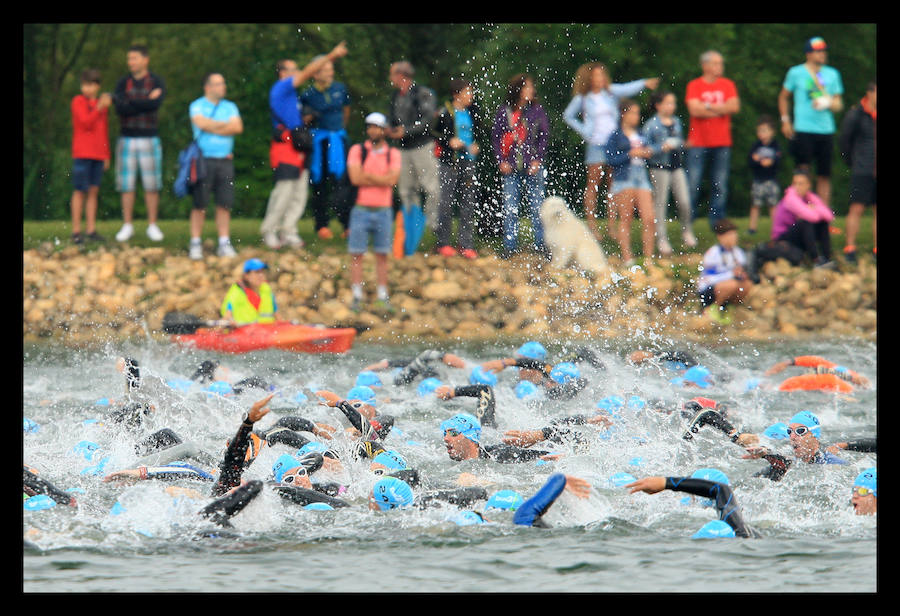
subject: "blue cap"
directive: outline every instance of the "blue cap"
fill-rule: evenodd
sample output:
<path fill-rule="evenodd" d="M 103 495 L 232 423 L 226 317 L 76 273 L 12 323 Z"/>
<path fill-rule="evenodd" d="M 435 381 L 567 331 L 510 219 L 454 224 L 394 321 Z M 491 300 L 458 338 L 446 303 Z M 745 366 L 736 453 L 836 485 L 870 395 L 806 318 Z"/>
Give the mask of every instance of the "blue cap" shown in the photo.
<path fill-rule="evenodd" d="M 24 432 L 34 433 L 38 431 L 40 427 L 37 423 L 32 420 L 27 418 L 23 418 L 23 428 Z"/>
<path fill-rule="evenodd" d="M 290 470 L 299 467 L 303 465 L 299 459 L 289 454 L 282 454 L 273 465 L 272 470 L 275 480 L 280 483 L 284 475 Z"/>
<path fill-rule="evenodd" d="M 306 403 L 309 400 L 305 393 L 301 391 L 294 394 L 293 400 L 295 403 L 302 404 Z"/>
<path fill-rule="evenodd" d="M 818 438 L 821 435 L 820 422 L 817 416 L 807 410 L 805 410 L 795 414 L 789 421 L 789 424 L 797 423 L 808 427 L 813 436 Z"/>
<path fill-rule="evenodd" d="M 442 385 L 442 382 L 438 379 L 434 377 L 430 377 L 425 379 L 418 385 L 417 390 L 418 395 L 423 397 L 428 395 L 434 392 L 434 390 Z"/>
<path fill-rule="evenodd" d="M 786 431 L 788 425 L 782 422 L 778 422 L 766 428 L 763 433 L 765 437 L 776 440 L 787 439 L 790 437 Z"/>
<path fill-rule="evenodd" d="M 682 376 L 684 381 L 692 383 L 702 388 L 706 388 L 712 385 L 710 381 L 711 375 L 710 371 L 705 367 L 701 365 L 690 367 Z"/>
<path fill-rule="evenodd" d="M 730 481 L 725 473 L 717 469 L 711 468 L 702 468 L 696 470 L 691 476 L 691 478 L 697 478 L 724 484 L 726 485 L 730 485 Z"/>
<path fill-rule="evenodd" d="M 520 505 L 524 502 L 524 498 L 517 491 L 511 490 L 500 490 L 491 496 L 486 503 L 485 509 L 497 509 L 513 511 L 517 510 Z"/>
<path fill-rule="evenodd" d="M 166 385 L 175 390 L 185 392 L 189 391 L 192 386 L 194 382 L 188 379 L 183 379 L 177 378 L 175 379 L 170 379 L 166 381 Z"/>
<path fill-rule="evenodd" d="M 545 360 L 547 356 L 547 351 L 541 343 L 534 341 L 530 341 L 520 346 L 516 353 L 518 355 L 527 358 L 538 360 Z"/>
<path fill-rule="evenodd" d="M 108 406 L 112 403 L 111 402 L 109 398 L 103 397 L 105 398 L 98 399 L 95 403 L 95 405 L 100 406 Z"/>
<path fill-rule="evenodd" d="M 854 486 L 862 487 L 870 489 L 877 498 L 877 471 L 876 467 L 871 467 L 861 472 L 854 481 Z"/>
<path fill-rule="evenodd" d="M 460 432 L 463 436 L 476 443 L 480 443 L 481 425 L 478 419 L 471 414 L 461 413 L 451 417 L 440 424 L 440 429 L 442 433 L 449 429 L 454 429 Z"/>
<path fill-rule="evenodd" d="M 725 522 L 721 520 L 714 520 L 707 523 L 696 532 L 692 537 L 696 539 L 711 538 L 733 538 L 735 535 L 733 528 Z"/>
<path fill-rule="evenodd" d="M 111 515 L 119 515 L 126 512 L 128 510 L 117 500 L 112 507 L 109 513 Z"/>
<path fill-rule="evenodd" d="M 244 262 L 243 268 L 243 272 L 246 273 L 260 270 L 264 269 L 268 269 L 268 265 L 260 259 L 256 258 L 251 258 Z"/>
<path fill-rule="evenodd" d="M 616 395 L 609 396 L 602 399 L 596 404 L 596 408 L 611 412 L 618 410 L 624 407 L 625 403 L 624 399 Z"/>
<path fill-rule="evenodd" d="M 387 450 L 380 453 L 372 459 L 372 463 L 380 464 L 392 470 L 400 470 L 407 469 L 408 467 L 406 460 L 397 452 L 393 450 Z"/>
<path fill-rule="evenodd" d="M 52 508 L 58 504 L 46 494 L 38 494 L 24 500 L 24 510 L 35 511 Z"/>
<path fill-rule="evenodd" d="M 541 393 L 538 387 L 532 382 L 523 380 L 518 383 L 515 388 L 515 395 L 520 399 L 533 399 L 539 397 L 540 393 Z"/>
<path fill-rule="evenodd" d="M 105 467 L 111 458 L 108 456 L 101 460 L 96 464 L 92 466 L 87 467 L 82 470 L 80 474 L 85 475 L 102 476 L 105 471 Z"/>
<path fill-rule="evenodd" d="M 94 442 L 86 440 L 83 440 L 76 444 L 72 449 L 73 453 L 83 456 L 85 460 L 92 461 L 95 453 L 101 449 L 100 445 Z"/>
<path fill-rule="evenodd" d="M 383 384 L 379 376 L 374 371 L 363 371 L 358 374 L 355 382 L 355 386 L 381 387 Z"/>
<path fill-rule="evenodd" d="M 227 381 L 215 381 L 207 386 L 204 391 L 209 392 L 207 393 L 223 396 L 230 395 L 234 393 L 232 386 Z"/>
<path fill-rule="evenodd" d="M 373 486 L 373 491 L 374 500 L 379 510 L 383 511 L 407 506 L 413 503 L 413 493 L 411 488 L 406 482 L 394 477 L 387 477 L 380 480 Z"/>
<path fill-rule="evenodd" d="M 376 406 L 377 402 L 375 398 L 375 392 L 369 386 L 355 386 L 348 392 L 347 397 L 348 400 L 358 400 L 364 403 L 372 406 Z"/>
<path fill-rule="evenodd" d="M 326 503 L 320 502 L 313 502 L 315 503 L 310 503 L 304 506 L 303 509 L 308 510 L 335 510 L 332 506 Z"/>
<path fill-rule="evenodd" d="M 571 362 L 562 362 L 553 367 L 550 374 L 551 378 L 558 383 L 562 384 L 568 381 L 576 379 L 580 377 L 580 372 L 577 366 Z"/>
<path fill-rule="evenodd" d="M 462 511 L 449 518 L 451 521 L 460 526 L 477 525 L 486 523 L 482 516 L 473 511 Z"/>
<path fill-rule="evenodd" d="M 627 405 L 629 408 L 637 410 L 645 407 L 647 403 L 644 399 L 636 395 L 632 395 L 628 400 Z"/>
<path fill-rule="evenodd" d="M 616 487 L 622 487 L 637 480 L 634 476 L 628 473 L 623 472 L 619 472 L 614 474 L 609 477 L 609 481 Z"/>
<path fill-rule="evenodd" d="M 470 384 L 484 384 L 493 386 L 497 384 L 498 380 L 496 374 L 486 371 L 479 366 L 476 366 L 471 372 L 469 378 Z"/>
<path fill-rule="evenodd" d="M 298 459 L 310 453 L 314 453 L 325 454 L 329 449 L 327 445 L 316 441 L 310 441 L 298 450 L 294 455 Z"/>

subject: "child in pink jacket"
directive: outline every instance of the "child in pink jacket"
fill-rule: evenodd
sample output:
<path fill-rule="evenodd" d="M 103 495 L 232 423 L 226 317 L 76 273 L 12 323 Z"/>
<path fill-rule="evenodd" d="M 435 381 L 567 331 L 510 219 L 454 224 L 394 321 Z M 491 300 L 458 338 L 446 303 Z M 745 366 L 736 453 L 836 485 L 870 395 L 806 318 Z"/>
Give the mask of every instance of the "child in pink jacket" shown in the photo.
<path fill-rule="evenodd" d="M 832 266 L 831 259 L 830 223 L 834 218 L 834 214 L 824 202 L 811 190 L 812 182 L 809 174 L 804 170 L 796 170 L 793 175 L 791 186 L 786 190 L 783 198 L 777 205 L 774 212 L 771 239 L 785 241 L 800 248 L 818 266 Z"/>

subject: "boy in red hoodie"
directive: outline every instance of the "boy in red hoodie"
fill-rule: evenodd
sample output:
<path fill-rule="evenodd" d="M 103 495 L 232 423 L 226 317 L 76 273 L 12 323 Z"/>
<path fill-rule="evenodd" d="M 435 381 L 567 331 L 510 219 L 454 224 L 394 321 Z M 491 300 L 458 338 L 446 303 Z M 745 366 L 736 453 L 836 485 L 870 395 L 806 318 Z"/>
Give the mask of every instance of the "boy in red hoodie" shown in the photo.
<path fill-rule="evenodd" d="M 71 105 L 73 132 L 72 150 L 73 162 L 72 179 L 74 190 L 71 200 L 72 228 L 72 241 L 77 244 L 83 243 L 85 239 L 99 241 L 104 239 L 97 234 L 95 227 L 98 202 L 99 188 L 103 173 L 110 166 L 110 151 L 108 133 L 108 110 L 112 101 L 109 93 L 100 93 L 101 83 L 99 70 L 87 69 L 81 74 L 81 93 L 73 98 Z M 81 219 L 83 210 L 85 212 L 86 224 L 85 235 L 81 231 Z"/>

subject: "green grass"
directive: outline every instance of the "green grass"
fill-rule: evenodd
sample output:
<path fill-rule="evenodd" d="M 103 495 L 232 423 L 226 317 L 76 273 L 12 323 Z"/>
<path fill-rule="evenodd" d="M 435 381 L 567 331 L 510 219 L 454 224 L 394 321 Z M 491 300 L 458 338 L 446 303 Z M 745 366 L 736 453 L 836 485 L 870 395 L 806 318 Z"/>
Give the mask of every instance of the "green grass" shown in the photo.
<path fill-rule="evenodd" d="M 135 236 L 129 241 L 130 245 L 142 247 L 161 246 L 175 253 L 186 253 L 189 240 L 188 220 L 160 220 L 158 224 L 165 235 L 164 240 L 157 244 L 146 238 L 146 220 L 135 220 Z M 46 242 L 51 242 L 59 249 L 70 246 L 71 222 L 58 221 L 23 221 L 23 249 L 33 249 Z M 346 251 L 346 240 L 340 238 L 341 226 L 336 222 L 331 223 L 334 239 L 324 241 L 315 235 L 312 218 L 303 218 L 299 224 L 299 232 L 311 254 Z M 262 246 L 258 219 L 232 219 L 231 224 L 232 242 L 237 249 Z M 764 216 L 760 218 L 758 232 L 754 236 L 747 235 L 748 217 L 731 218 L 739 228 L 741 246 L 749 247 L 768 239 L 771 228 L 771 220 Z M 862 219 L 857 239 L 858 254 L 866 254 L 872 251 L 872 212 L 868 209 Z M 705 217 L 694 221 L 693 228 L 699 243 L 696 252 L 703 252 L 716 241 Z M 97 232 L 106 238 L 106 245 L 117 245 L 114 236 L 121 226 L 120 220 L 97 221 Z M 501 246 L 500 238 L 478 238 L 476 248 L 481 252 L 498 252 Z M 668 235 L 676 253 L 681 250 L 680 228 L 677 222 L 668 223 Z M 842 233 L 831 236 L 835 256 L 841 255 L 845 241 Z M 435 246 L 435 235 L 428 229 L 419 251 L 429 251 Z M 640 254 L 640 226 L 636 221 L 632 235 L 632 247 L 636 254 Z M 216 236 L 214 221 L 206 220 L 203 234 L 204 240 L 214 240 Z M 601 244 L 608 255 L 618 255 L 618 246 L 607 237 Z M 529 243 L 523 239 L 529 227 L 527 219 L 522 218 L 519 245 L 524 248 Z M 844 231 L 845 217 L 837 217 L 831 225 Z M 97 243 L 86 243 L 85 250 L 97 248 Z"/>

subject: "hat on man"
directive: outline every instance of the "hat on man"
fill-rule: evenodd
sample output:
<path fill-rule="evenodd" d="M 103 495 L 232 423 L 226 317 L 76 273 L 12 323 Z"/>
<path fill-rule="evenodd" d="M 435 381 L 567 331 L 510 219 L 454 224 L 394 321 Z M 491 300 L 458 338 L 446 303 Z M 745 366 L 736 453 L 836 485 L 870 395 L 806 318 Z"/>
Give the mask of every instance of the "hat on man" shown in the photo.
<path fill-rule="evenodd" d="M 387 119 L 385 115 L 379 112 L 374 112 L 367 115 L 365 119 L 365 125 L 374 125 L 383 128 L 387 128 Z"/>
<path fill-rule="evenodd" d="M 820 51 L 827 51 L 827 45 L 823 38 L 817 36 L 810 39 L 806 41 L 805 46 L 805 52 L 808 53 Z"/>

